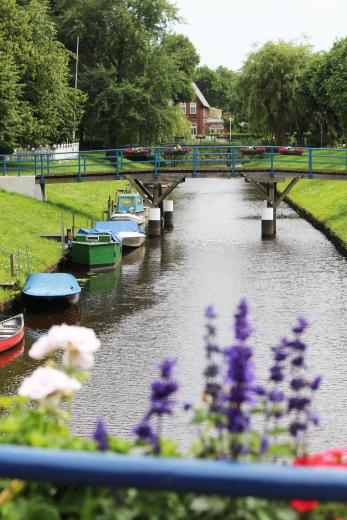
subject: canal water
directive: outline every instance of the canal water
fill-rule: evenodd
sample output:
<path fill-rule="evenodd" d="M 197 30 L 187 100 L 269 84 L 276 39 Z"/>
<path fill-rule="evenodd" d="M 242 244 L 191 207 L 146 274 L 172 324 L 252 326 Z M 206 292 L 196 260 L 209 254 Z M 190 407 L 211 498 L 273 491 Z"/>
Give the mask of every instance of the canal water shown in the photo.
<path fill-rule="evenodd" d="M 82 290 L 80 306 L 61 313 L 41 314 L 25 314 L 27 329 L 24 355 L 18 350 L 18 357 L 0 369 L 0 393 L 14 394 L 24 376 L 29 375 L 37 364 L 26 355 L 31 343 L 54 323 L 74 323 L 94 328 L 102 343 L 92 375 L 76 398 L 73 411 L 73 429 L 76 434 L 89 435 L 98 417 L 103 417 L 112 433 L 127 436 L 147 408 L 148 385 L 156 373 L 156 364 L 165 357 L 178 357 L 177 373 L 181 386 L 179 397 L 181 403 L 188 401 L 198 403 L 201 397 L 204 362 L 203 336 L 204 308 L 213 303 L 218 313 L 218 335 L 221 346 L 231 345 L 233 339 L 231 325 L 235 307 L 242 296 L 248 299 L 256 332 L 252 342 L 255 348 L 259 377 L 265 378 L 269 360 L 269 348 L 288 332 L 298 316 L 307 317 L 312 325 L 306 335 L 310 347 L 309 356 L 312 375 L 321 374 L 325 377 L 316 398 L 316 406 L 322 415 L 322 425 L 312 436 L 311 448 L 316 449 L 347 444 L 346 418 L 347 414 L 346 275 L 346 261 L 326 238 L 283 203 L 278 210 L 277 239 L 265 242 L 260 239 L 260 217 L 264 204 L 249 184 L 233 179 L 189 179 L 175 191 L 175 229 L 165 232 L 161 238 L 148 240 L 145 246 L 124 256 L 121 269 L 97 275 L 77 274 Z M 178 413 L 165 423 L 165 432 L 186 446 L 192 433 L 187 424 L 187 419 L 179 407 Z"/>

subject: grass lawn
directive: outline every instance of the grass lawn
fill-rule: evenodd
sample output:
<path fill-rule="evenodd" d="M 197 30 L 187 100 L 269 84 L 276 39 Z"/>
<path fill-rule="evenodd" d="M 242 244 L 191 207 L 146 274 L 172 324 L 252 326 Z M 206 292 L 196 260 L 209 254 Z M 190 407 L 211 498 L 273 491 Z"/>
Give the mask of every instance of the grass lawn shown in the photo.
<path fill-rule="evenodd" d="M 289 194 L 289 198 L 294 202 L 312 214 L 316 218 L 322 222 L 332 231 L 337 235 L 347 244 L 347 181 L 328 181 L 315 179 L 311 180 L 304 179 L 299 182 Z M 280 191 L 284 188 L 285 184 L 279 184 Z"/>
<path fill-rule="evenodd" d="M 11 282 L 9 254 L 15 253 L 16 277 L 22 285 L 28 272 L 25 246 L 28 246 L 31 271 L 44 271 L 55 265 L 59 261 L 61 254 L 61 245 L 56 241 L 39 238 L 40 234 L 60 234 L 62 211 L 64 215 L 65 228 L 72 226 L 72 212 L 75 211 L 75 228 L 90 226 L 92 217 L 101 220 L 101 210 L 106 209 L 109 195 L 114 201 L 116 189 L 123 189 L 127 183 L 123 181 L 105 181 L 93 183 L 75 183 L 51 185 L 47 185 L 48 204 L 21 195 L 0 191 L 0 205 L 3 210 L 0 222 L 0 232 L 2 239 L 0 245 L 0 282 Z M 15 294 L 14 290 L 0 288 L 0 306 Z M 20 252 L 21 262 L 21 275 L 19 278 L 17 272 L 18 252 Z"/>

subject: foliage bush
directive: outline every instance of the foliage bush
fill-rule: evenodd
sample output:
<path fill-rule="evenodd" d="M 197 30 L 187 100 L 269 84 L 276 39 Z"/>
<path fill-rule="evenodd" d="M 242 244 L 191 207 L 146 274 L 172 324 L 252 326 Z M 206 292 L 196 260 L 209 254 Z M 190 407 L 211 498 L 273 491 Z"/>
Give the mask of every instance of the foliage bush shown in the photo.
<path fill-rule="evenodd" d="M 221 460 L 240 461 L 289 462 L 295 457 L 295 464 L 314 465 L 346 466 L 346 450 L 333 450 L 311 456 L 306 453 L 311 429 L 319 423 L 319 418 L 312 405 L 314 396 L 321 383 L 321 376 L 308 377 L 306 358 L 307 345 L 302 337 L 309 323 L 303 318 L 298 319 L 289 336 L 283 337 L 271 350 L 272 359 L 267 381 L 262 383 L 257 380 L 252 348 L 249 344 L 253 329 L 248 317 L 248 304 L 242 299 L 235 312 L 234 331 L 235 338 L 230 346 L 222 347 L 217 341 L 216 314 L 212 306 L 206 309 L 205 343 L 206 363 L 202 404 L 195 407 L 191 402 L 183 405 L 191 424 L 198 433 L 186 455 L 172 440 L 161 438 L 162 420 L 172 416 L 178 405 L 176 397 L 179 386 L 174 374 L 176 359 L 166 359 L 158 365 L 159 377 L 151 383 L 149 403 L 142 420 L 132 429 L 133 439 L 122 439 L 109 435 L 104 420 L 98 419 L 92 439 L 72 436 L 69 428 L 71 404 L 74 393 L 79 390 L 94 362 L 94 355 L 101 345 L 91 329 L 68 325 L 54 326 L 31 347 L 30 356 L 38 361 L 48 357 L 47 365 L 41 366 L 22 382 L 16 397 L 1 397 L 0 405 L 8 411 L 0 419 L 1 442 L 37 447 L 109 452 L 125 454 L 137 453 L 167 457 L 189 456 Z M 223 519 L 296 520 L 304 514 L 306 519 L 330 519 L 345 518 L 347 513 L 345 505 L 321 505 L 316 501 L 272 501 L 249 498 L 210 497 L 168 492 L 147 493 L 133 489 L 125 490 L 65 485 L 2 480 L 0 496 L 0 519 L 12 520 L 101 519 L 107 520 L 158 519 Z M 57 358 L 57 350 L 63 350 L 62 361 Z"/>

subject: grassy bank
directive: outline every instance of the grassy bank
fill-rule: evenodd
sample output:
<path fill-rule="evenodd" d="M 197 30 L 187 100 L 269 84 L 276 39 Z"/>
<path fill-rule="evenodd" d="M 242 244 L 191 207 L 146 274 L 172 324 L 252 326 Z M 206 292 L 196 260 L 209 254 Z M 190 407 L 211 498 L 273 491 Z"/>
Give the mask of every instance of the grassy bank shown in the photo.
<path fill-rule="evenodd" d="M 302 180 L 301 180 L 290 193 L 289 199 L 309 213 L 320 222 L 347 245 L 347 181 Z M 285 186 L 281 184 L 278 189 L 282 190 Z"/>
<path fill-rule="evenodd" d="M 40 238 L 39 234 L 60 234 L 62 213 L 64 217 L 65 228 L 72 226 L 72 212 L 75 211 L 75 228 L 90 226 L 92 217 L 101 220 L 101 210 L 106 209 L 108 197 L 115 198 L 115 190 L 125 188 L 125 181 L 109 181 L 111 182 L 87 183 L 76 183 L 47 186 L 48 204 L 30 198 L 0 190 L 0 206 L 3 210 L 0 225 L 1 240 L 0 245 L 0 283 L 12 281 L 9 256 L 15 253 L 15 278 L 22 285 L 28 272 L 26 249 L 28 248 L 31 271 L 41 271 L 55 267 L 61 256 L 61 246 L 59 242 Z M 0 308 L 15 295 L 16 289 L 0 288 Z M 21 273 L 18 275 L 18 256 L 20 256 Z"/>

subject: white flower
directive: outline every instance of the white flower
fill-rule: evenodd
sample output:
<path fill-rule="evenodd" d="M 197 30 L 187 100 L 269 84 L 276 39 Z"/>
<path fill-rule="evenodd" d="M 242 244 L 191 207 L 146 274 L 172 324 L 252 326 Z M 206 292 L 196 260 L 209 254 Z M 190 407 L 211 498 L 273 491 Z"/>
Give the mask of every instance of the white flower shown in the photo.
<path fill-rule="evenodd" d="M 93 353 L 100 348 L 100 343 L 93 330 L 88 328 L 75 326 L 69 326 L 65 324 L 58 326 L 53 326 L 46 335 L 40 337 L 38 341 L 33 344 L 28 354 L 34 359 L 42 359 L 47 355 L 59 349 L 64 349 L 63 363 L 68 367 L 79 367 L 83 369 L 87 369 L 91 368 L 94 362 L 94 358 Z"/>
<path fill-rule="evenodd" d="M 81 388 L 81 383 L 75 379 L 68 376 L 59 370 L 49 367 L 40 367 L 34 371 L 31 376 L 25 378 L 22 383 L 18 391 L 18 395 L 27 397 L 34 400 L 42 400 L 56 396 L 68 396 Z"/>

